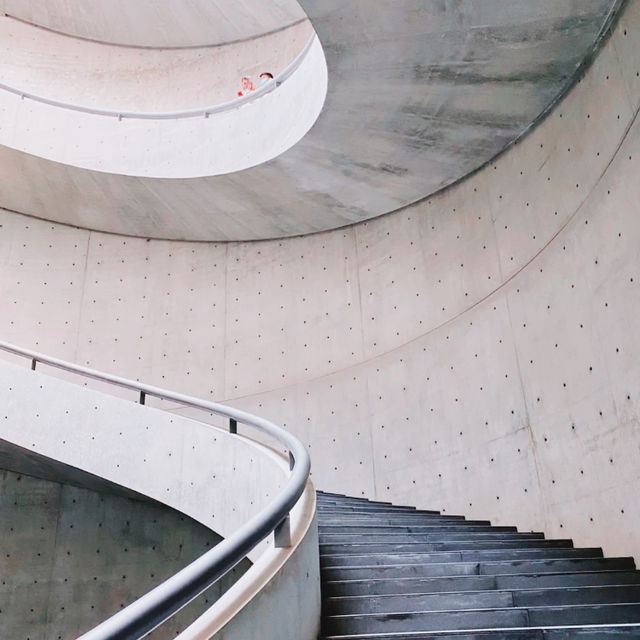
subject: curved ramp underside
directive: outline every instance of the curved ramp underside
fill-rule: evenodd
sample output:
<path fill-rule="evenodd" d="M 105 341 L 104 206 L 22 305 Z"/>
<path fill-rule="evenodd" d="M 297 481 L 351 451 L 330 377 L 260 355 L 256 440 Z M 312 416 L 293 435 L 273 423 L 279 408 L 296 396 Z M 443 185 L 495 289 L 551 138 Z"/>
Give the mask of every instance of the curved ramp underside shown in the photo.
<path fill-rule="evenodd" d="M 395 210 L 448 186 L 487 162 L 526 131 L 571 82 L 578 66 L 591 54 L 601 32 L 620 4 L 619 0 L 547 0 L 535 3 L 521 0 L 505 3 L 409 0 L 400 3 L 366 0 L 350 2 L 301 0 L 322 42 L 329 68 L 329 90 L 324 111 L 308 135 L 292 149 L 263 165 L 228 175 L 193 179 L 162 179 L 127 177 L 65 166 L 4 147 L 0 149 L 0 184 L 12 186 L 0 192 L 0 204 L 7 209 L 88 228 L 138 236 L 196 240 L 246 240 L 298 235 L 347 225 Z"/>
<path fill-rule="evenodd" d="M 239 2 L 224 0 L 173 0 L 167 3 L 154 0 L 112 0 L 108 3 L 98 0 L 0 0 L 0 11 L 13 18 L 55 32 L 83 39 L 126 47 L 179 49 L 218 45 L 250 39 L 284 28 L 303 18 L 304 14 L 296 0 L 243 0 Z"/>
<path fill-rule="evenodd" d="M 220 542 L 221 538 L 208 528 L 161 504 L 93 475 L 1 440 L 0 445 L 0 504 L 2 545 L 0 597 L 0 628 L 3 638 L 75 638 L 175 573 Z M 219 599 L 252 564 L 246 560 L 173 619 L 153 639 L 174 637 Z"/>

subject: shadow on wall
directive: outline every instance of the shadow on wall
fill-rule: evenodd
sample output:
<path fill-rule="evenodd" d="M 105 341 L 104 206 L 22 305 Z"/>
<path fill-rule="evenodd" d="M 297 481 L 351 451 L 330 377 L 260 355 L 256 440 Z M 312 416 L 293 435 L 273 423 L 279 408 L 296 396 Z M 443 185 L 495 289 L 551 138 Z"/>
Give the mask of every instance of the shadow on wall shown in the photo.
<path fill-rule="evenodd" d="M 41 637 L 45 638 L 74 637 L 88 630 L 125 606 L 214 546 L 221 538 L 193 520 L 167 507 L 148 500 L 143 501 L 2 470 L 0 474 L 0 529 L 2 540 L 0 598 L 3 604 L 0 614 L 0 633 L 4 638 Z M 149 636 L 158 640 L 172 638 L 206 610 L 246 571 L 250 563 L 244 562 L 178 614 Z"/>

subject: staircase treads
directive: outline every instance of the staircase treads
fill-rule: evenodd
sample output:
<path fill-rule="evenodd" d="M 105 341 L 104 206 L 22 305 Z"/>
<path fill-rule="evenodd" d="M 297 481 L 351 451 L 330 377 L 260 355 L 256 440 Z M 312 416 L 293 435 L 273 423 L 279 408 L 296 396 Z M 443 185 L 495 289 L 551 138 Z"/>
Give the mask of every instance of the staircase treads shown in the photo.
<path fill-rule="evenodd" d="M 379 542 L 436 542 L 441 543 L 465 541 L 488 541 L 534 539 L 544 539 L 544 534 L 540 532 L 521 533 L 516 531 L 496 531 L 489 528 L 473 531 L 463 531 L 427 533 L 336 533 L 319 533 L 320 544 L 328 543 Z"/>
<path fill-rule="evenodd" d="M 393 524 L 388 525 L 380 524 L 360 525 L 338 524 L 330 525 L 332 524 L 325 525 L 320 522 L 318 529 L 321 534 L 339 533 L 344 534 L 383 533 L 418 533 L 477 532 L 481 532 L 490 528 L 489 522 L 460 521 L 455 523 L 437 522 L 427 524 L 419 523 L 415 525 Z M 516 532 L 516 528 L 512 526 L 502 526 L 500 527 L 491 527 L 491 530 L 499 532 Z"/>
<path fill-rule="evenodd" d="M 561 625 L 617 623 L 640 623 L 640 603 L 627 604 L 581 605 L 526 608 L 512 608 L 411 612 L 334 616 L 329 616 L 323 619 L 323 627 L 328 635 L 350 635 L 380 632 L 385 633 L 416 631 L 511 627 L 526 626 L 552 626 Z"/>
<path fill-rule="evenodd" d="M 340 638 L 351 638 L 355 640 L 640 640 L 640 625 L 619 625 L 574 626 L 565 628 L 542 629 L 534 628 L 503 629 L 491 630 L 421 632 L 404 634 L 369 634 L 353 636 L 323 636 L 320 640 L 332 640 Z"/>
<path fill-rule="evenodd" d="M 527 548 L 573 548 L 573 541 L 565 539 L 554 539 L 546 540 L 522 538 L 513 540 L 483 540 L 470 542 L 467 540 L 451 542 L 413 542 L 395 543 L 391 542 L 363 543 L 320 543 L 320 554 L 353 554 L 417 552 L 444 551 L 460 551 L 512 549 Z"/>
<path fill-rule="evenodd" d="M 343 580 L 384 578 L 427 577 L 466 575 L 509 575 L 523 573 L 547 573 L 635 569 L 633 558 L 572 558 L 570 559 L 552 559 L 472 562 L 435 562 L 420 564 L 401 564 L 384 566 L 334 567 L 321 568 L 322 578 L 328 580 Z"/>
<path fill-rule="evenodd" d="M 323 602 L 323 615 L 346 615 L 368 613 L 387 613 L 450 609 L 496 608 L 511 606 L 528 607 L 579 604 L 610 604 L 628 602 L 640 602 L 640 585 L 607 585 L 584 587 L 556 587 L 552 588 L 503 591 L 494 590 L 457 592 L 421 593 L 376 596 L 368 595 L 345 597 L 327 597 Z"/>
<path fill-rule="evenodd" d="M 357 525 L 362 525 L 366 526 L 375 525 L 387 525 L 444 523 L 465 523 L 474 522 L 477 524 L 489 525 L 489 521 L 483 520 L 468 521 L 462 516 L 445 516 L 425 514 L 386 514 L 332 514 L 327 517 L 322 513 L 322 522 L 323 526 L 334 524 L 339 525 L 346 524 L 350 526 Z"/>
<path fill-rule="evenodd" d="M 323 603 L 323 639 L 414 640 L 444 638 L 460 640 L 607 640 L 618 638 L 640 638 L 640 575 L 632 558 L 603 558 L 601 548 L 574 548 L 571 540 L 546 540 L 542 532 L 518 532 L 514 526 L 491 526 L 490 522 L 364 500 L 319 493 L 318 515 Z"/>
<path fill-rule="evenodd" d="M 348 567 L 378 565 L 418 564 L 437 562 L 456 562 L 504 560 L 518 560 L 548 558 L 602 558 L 602 552 L 600 548 L 535 548 L 531 549 L 487 549 L 456 551 L 409 552 L 387 553 L 371 553 L 358 555 L 352 554 L 321 554 L 320 561 L 322 567 Z"/>

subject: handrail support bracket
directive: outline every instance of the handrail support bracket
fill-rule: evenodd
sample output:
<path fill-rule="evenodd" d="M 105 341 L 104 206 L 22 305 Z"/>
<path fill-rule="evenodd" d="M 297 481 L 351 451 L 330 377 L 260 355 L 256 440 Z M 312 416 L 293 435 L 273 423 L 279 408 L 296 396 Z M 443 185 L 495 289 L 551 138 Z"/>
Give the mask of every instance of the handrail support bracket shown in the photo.
<path fill-rule="evenodd" d="M 286 548 L 291 546 L 290 519 L 290 514 L 287 514 L 283 520 L 278 524 L 274 530 L 274 544 L 275 548 Z"/>

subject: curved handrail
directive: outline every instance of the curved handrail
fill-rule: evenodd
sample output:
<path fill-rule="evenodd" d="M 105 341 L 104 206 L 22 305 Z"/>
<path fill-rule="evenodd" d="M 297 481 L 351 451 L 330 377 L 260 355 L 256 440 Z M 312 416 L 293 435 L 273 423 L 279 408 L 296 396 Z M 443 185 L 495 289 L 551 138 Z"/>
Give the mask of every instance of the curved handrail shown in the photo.
<path fill-rule="evenodd" d="M 141 112 L 106 109 L 101 109 L 68 103 L 40 96 L 0 83 L 0 90 L 15 94 L 23 99 L 27 99 L 68 110 L 91 114 L 118 118 L 119 119 L 168 120 L 201 117 L 208 118 L 210 115 L 234 109 L 251 102 L 273 91 L 290 77 L 301 66 L 317 35 L 314 33 L 297 57 L 275 78 L 247 95 L 222 103 L 208 107 L 174 112 Z"/>
<path fill-rule="evenodd" d="M 146 396 L 153 396 L 229 418 L 231 432 L 236 434 L 237 422 L 253 427 L 275 438 L 289 449 L 291 473 L 286 484 L 269 505 L 249 520 L 232 535 L 171 577 L 125 608 L 83 635 L 77 640 L 139 640 L 200 594 L 236 565 L 260 542 L 274 531 L 276 538 L 276 546 L 289 546 L 288 533 L 289 514 L 304 491 L 310 470 L 310 458 L 303 444 L 292 435 L 273 423 L 250 413 L 216 403 L 177 393 L 84 367 L 0 341 L 0 350 L 30 359 L 33 370 L 38 362 L 89 378 L 139 392 L 140 403 L 144 404 Z"/>

